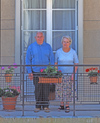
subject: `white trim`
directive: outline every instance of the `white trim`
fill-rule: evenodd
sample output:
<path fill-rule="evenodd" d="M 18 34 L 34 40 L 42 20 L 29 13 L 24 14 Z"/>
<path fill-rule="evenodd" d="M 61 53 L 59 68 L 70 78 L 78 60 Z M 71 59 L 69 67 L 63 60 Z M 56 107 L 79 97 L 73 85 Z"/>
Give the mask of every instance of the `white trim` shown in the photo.
<path fill-rule="evenodd" d="M 20 0 L 15 0 L 15 63 L 20 64 Z"/>
<path fill-rule="evenodd" d="M 52 38 L 51 40 L 52 34 L 52 26 L 49 25 L 52 25 L 52 10 L 51 12 L 52 8 L 52 0 L 47 0 L 47 8 L 48 6 L 47 10 L 47 14 L 48 12 L 47 17 L 47 38 L 46 36 L 47 40 L 47 44 L 48 42 L 51 46 L 52 48 Z"/>
<path fill-rule="evenodd" d="M 79 63 L 82 64 L 83 64 L 83 0 L 79 0 L 78 3 L 78 30 L 79 28 L 78 33 L 78 49 Z"/>
<path fill-rule="evenodd" d="M 79 44 L 78 43 L 78 40 L 77 33 L 78 30 L 77 25 L 78 27 L 77 22 L 78 18 L 76 17 L 78 16 L 77 13 L 78 9 L 77 11 L 77 0 L 75 2 L 75 43 Z M 76 44 L 75 47 L 76 53 L 78 50 L 78 46 Z"/>

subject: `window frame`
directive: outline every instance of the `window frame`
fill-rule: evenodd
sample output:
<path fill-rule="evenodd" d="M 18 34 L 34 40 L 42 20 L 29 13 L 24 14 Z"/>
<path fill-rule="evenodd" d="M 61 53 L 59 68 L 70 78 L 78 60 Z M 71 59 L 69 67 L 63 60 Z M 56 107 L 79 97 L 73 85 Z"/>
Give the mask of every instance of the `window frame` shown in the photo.
<path fill-rule="evenodd" d="M 21 9 L 21 5 L 23 0 L 15 0 L 15 62 L 18 64 L 22 64 L 21 62 L 22 58 L 21 49 L 22 51 L 21 42 L 21 34 L 22 30 L 20 29 L 22 29 L 21 24 L 21 14 L 22 16 Z M 78 42 L 78 51 L 79 63 L 81 63 L 82 65 L 83 61 L 83 0 L 77 0 L 78 2 L 78 40 L 77 38 Z M 50 33 L 47 33 L 47 38 L 48 36 L 52 37 L 52 33 L 48 32 Z M 52 41 L 51 38 L 50 40 L 48 43 L 50 42 L 51 46 L 52 44 L 50 41 Z M 47 29 L 50 28 L 48 25 Z M 52 22 L 50 19 L 49 22 Z M 50 4 L 48 2 L 47 2 L 47 4 Z M 51 15 L 52 17 L 52 13 L 50 13 Z M 49 8 L 51 7 L 48 5 L 50 7 Z"/>

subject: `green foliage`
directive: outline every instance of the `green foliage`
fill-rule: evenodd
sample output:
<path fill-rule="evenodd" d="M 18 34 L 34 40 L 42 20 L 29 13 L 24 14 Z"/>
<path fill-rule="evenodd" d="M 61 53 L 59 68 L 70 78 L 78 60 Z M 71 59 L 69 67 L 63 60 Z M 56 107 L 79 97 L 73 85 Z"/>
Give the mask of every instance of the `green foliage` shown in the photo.
<path fill-rule="evenodd" d="M 14 97 L 19 95 L 20 93 L 15 89 L 10 88 L 6 88 L 2 89 L 0 87 L 0 97 L 4 96 L 5 97 Z"/>
<path fill-rule="evenodd" d="M 46 69 L 42 69 L 39 71 L 45 75 L 45 77 L 62 77 L 62 73 L 61 70 L 59 70 L 55 67 L 48 66 Z"/>
<path fill-rule="evenodd" d="M 13 67 L 10 68 L 5 71 L 6 74 L 12 73 L 14 69 Z"/>

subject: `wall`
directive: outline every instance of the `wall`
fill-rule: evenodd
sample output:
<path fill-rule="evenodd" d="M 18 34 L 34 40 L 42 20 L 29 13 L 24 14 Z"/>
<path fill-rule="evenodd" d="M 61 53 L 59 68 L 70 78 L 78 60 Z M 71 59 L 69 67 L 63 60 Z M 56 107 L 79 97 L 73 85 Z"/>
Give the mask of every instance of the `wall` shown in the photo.
<path fill-rule="evenodd" d="M 84 24 L 83 27 L 84 27 L 83 30 L 83 63 L 87 64 L 89 63 L 94 64 L 99 64 L 100 62 L 100 45 L 99 41 L 100 37 L 100 6 L 100 1 L 98 0 L 85 0 L 83 1 L 84 5 L 84 11 L 83 9 L 84 15 L 83 24 Z M 12 64 L 14 62 L 15 52 L 15 39 L 15 30 L 14 32 L 15 26 L 15 0 L 1 0 L 1 19 L 1 37 L 0 36 L 1 42 L 1 54 L 0 52 L 1 58 L 0 63 L 3 64 Z"/>
<path fill-rule="evenodd" d="M 0 118 L 0 123 L 100 123 L 100 118 L 84 118 L 86 117 L 82 118 L 76 118 L 78 117 L 72 118 L 73 117 L 69 118 L 8 118 L 10 119 L 6 118 Z"/>
<path fill-rule="evenodd" d="M 84 8 L 83 13 L 84 11 L 83 24 L 83 58 L 83 63 L 88 64 L 99 64 L 100 62 L 100 45 L 99 41 L 100 37 L 100 4 L 100 0 L 84 0 L 83 3 Z M 13 64 L 15 56 L 15 0 L 0 0 L 1 4 L 1 23 L 1 38 L 0 36 L 1 42 L 1 54 L 0 52 L 1 58 L 0 63 L 3 64 Z"/>
<path fill-rule="evenodd" d="M 15 0 L 1 0 L 1 64 L 12 64 L 14 63 L 15 51 L 15 43 L 14 45 L 15 41 L 15 37 L 14 39 L 15 33 Z"/>
<path fill-rule="evenodd" d="M 84 26 L 83 31 L 83 52 L 84 56 L 83 61 L 85 64 L 100 64 L 100 0 L 84 0 L 84 8 L 83 13 L 84 11 L 83 24 L 84 22 L 83 28 Z"/>
<path fill-rule="evenodd" d="M 1 0 L 0 1 L 0 65 L 1 63 Z"/>

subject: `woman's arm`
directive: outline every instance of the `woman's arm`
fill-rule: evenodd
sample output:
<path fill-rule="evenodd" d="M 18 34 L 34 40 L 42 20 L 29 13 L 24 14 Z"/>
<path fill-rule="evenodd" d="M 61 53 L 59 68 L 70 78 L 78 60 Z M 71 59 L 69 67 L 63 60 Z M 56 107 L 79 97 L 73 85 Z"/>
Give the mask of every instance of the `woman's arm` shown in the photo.
<path fill-rule="evenodd" d="M 75 66 L 75 74 L 77 72 L 78 66 Z M 73 80 L 74 76 L 74 72 L 71 77 L 71 80 Z M 74 63 L 74 65 L 78 65 L 78 63 Z"/>
<path fill-rule="evenodd" d="M 56 66 L 57 64 L 57 63 L 56 61 L 55 64 Z M 58 67 L 56 67 L 58 66 L 54 67 L 58 69 Z"/>

